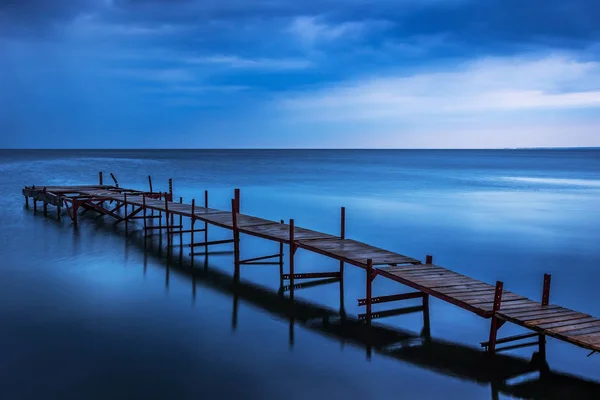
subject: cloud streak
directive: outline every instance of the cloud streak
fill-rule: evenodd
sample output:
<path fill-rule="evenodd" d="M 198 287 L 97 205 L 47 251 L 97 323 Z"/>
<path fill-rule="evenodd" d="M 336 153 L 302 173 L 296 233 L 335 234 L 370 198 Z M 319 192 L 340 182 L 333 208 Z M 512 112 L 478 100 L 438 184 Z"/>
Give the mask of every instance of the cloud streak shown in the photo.
<path fill-rule="evenodd" d="M 453 71 L 419 72 L 408 75 L 363 78 L 322 89 L 297 93 L 279 100 L 282 108 L 295 112 L 302 112 L 305 118 L 322 120 L 391 119 L 430 115 L 444 115 L 512 111 L 583 108 L 600 108 L 600 62 L 580 61 L 565 55 L 550 55 L 539 59 L 528 57 L 489 58 L 472 61 Z"/>

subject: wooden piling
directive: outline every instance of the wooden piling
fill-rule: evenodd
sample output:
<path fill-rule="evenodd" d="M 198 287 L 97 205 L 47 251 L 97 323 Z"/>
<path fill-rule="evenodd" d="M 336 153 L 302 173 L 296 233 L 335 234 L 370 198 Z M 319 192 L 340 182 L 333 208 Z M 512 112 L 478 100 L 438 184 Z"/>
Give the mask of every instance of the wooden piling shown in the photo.
<path fill-rule="evenodd" d="M 289 222 L 289 263 L 290 285 L 290 297 L 293 301 L 294 295 L 294 277 L 295 273 L 294 268 L 295 268 L 294 261 L 295 251 L 296 251 L 294 239 L 294 219 L 290 219 Z"/>
<path fill-rule="evenodd" d="M 496 313 L 500 310 L 501 306 L 503 287 L 503 282 L 497 280 L 496 284 L 494 297 L 494 301 L 492 313 L 488 349 L 488 354 L 495 354 L 496 347 L 497 333 L 498 329 L 500 328 L 500 324 Z"/>

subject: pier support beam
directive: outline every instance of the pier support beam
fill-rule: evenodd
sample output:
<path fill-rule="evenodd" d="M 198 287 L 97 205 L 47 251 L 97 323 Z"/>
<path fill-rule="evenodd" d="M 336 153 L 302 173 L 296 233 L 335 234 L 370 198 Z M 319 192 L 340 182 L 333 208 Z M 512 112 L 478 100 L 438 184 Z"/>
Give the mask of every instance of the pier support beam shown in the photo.
<path fill-rule="evenodd" d="M 495 291 L 493 308 L 492 312 L 490 332 L 488 346 L 488 353 L 492 355 L 495 354 L 496 348 L 497 332 L 499 328 L 503 325 L 504 321 L 500 321 L 497 317 L 497 313 L 500 309 L 501 305 L 503 288 L 503 282 L 497 280 Z"/>
<path fill-rule="evenodd" d="M 542 306 L 545 306 L 549 305 L 551 279 L 551 275 L 546 273 L 544 275 L 542 295 Z M 539 340 L 538 347 L 538 355 L 540 363 L 547 368 L 546 357 L 546 335 L 540 333 L 538 339 Z"/>
<path fill-rule="evenodd" d="M 366 276 L 366 297 L 365 301 L 366 311 L 365 320 L 368 325 L 372 324 L 371 323 L 372 315 L 372 282 L 374 278 L 373 270 L 373 266 L 372 259 L 367 259 Z"/>
<path fill-rule="evenodd" d="M 290 286 L 290 297 L 293 301 L 294 295 L 294 281 L 295 277 L 294 264 L 294 258 L 296 249 L 294 235 L 295 230 L 294 223 L 294 219 L 290 219 L 289 222 L 289 270 L 290 280 L 289 284 Z"/>
<path fill-rule="evenodd" d="M 233 198 L 231 203 L 232 205 L 232 219 L 233 231 L 234 253 L 234 279 L 236 283 L 239 282 L 240 276 L 240 262 L 239 235 L 239 231 L 237 223 L 237 219 L 238 209 L 237 199 Z"/>

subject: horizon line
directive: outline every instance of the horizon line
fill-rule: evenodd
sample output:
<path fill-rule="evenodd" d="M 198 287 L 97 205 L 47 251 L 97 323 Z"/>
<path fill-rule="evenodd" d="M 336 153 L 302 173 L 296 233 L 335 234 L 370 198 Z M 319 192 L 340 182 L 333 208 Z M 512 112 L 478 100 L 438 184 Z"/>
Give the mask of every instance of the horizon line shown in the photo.
<path fill-rule="evenodd" d="M 580 149 L 600 150 L 600 146 L 533 146 L 531 147 L 509 147 L 487 148 L 389 148 L 385 147 L 371 148 L 358 148 L 310 147 L 303 148 L 297 147 L 248 147 L 228 148 L 224 147 L 204 148 L 147 148 L 139 147 L 103 148 L 28 148 L 23 147 L 13 148 L 0 148 L 0 151 L 22 150 L 37 151 L 75 151 L 79 150 L 92 151 L 111 151 L 132 150 L 155 151 L 162 151 L 166 150 L 177 151 L 219 150 L 306 150 L 386 150 L 431 150 L 441 151 L 472 150 L 476 151 L 485 150 L 559 150 Z"/>

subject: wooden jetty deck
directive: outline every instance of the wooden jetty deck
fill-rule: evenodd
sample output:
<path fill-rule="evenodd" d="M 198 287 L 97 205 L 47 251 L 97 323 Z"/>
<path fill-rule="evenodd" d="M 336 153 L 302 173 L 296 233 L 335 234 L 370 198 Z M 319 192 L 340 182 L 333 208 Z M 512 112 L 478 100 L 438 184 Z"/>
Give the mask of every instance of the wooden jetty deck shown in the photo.
<path fill-rule="evenodd" d="M 113 185 L 104 185 L 101 172 L 98 185 L 66 186 L 26 186 L 22 192 L 28 205 L 31 197 L 35 212 L 39 200 L 46 215 L 48 204 L 56 206 L 59 219 L 63 207 L 77 228 L 78 210 L 93 211 L 113 217 L 118 224 L 124 222 L 126 233 L 130 222 L 142 220 L 145 237 L 155 232 L 167 235 L 167 248 L 172 248 L 175 237 L 183 246 L 183 234 L 189 234 L 190 259 L 193 266 L 195 255 L 207 254 L 209 246 L 233 244 L 235 281 L 239 281 L 240 266 L 254 264 L 279 264 L 281 287 L 289 292 L 290 299 L 294 300 L 294 290 L 311 285 L 306 280 L 342 278 L 346 263 L 366 270 L 365 298 L 358 300 L 358 304 L 365 307 L 365 313 L 357 316 L 369 325 L 373 319 L 413 312 L 423 312 L 424 332 L 429 335 L 429 296 L 435 297 L 491 320 L 489 339 L 481 344 L 491 354 L 503 350 L 531 345 L 539 346 L 538 354 L 545 356 L 546 335 L 595 352 L 600 351 L 600 319 L 549 303 L 550 275 L 544 275 L 541 303 L 503 289 L 503 283 L 498 281 L 494 286 L 434 264 L 432 256 L 427 256 L 424 263 L 414 258 L 346 238 L 345 231 L 345 208 L 341 207 L 341 224 L 339 236 L 296 226 L 292 218 L 288 224 L 240 213 L 240 190 L 235 188 L 230 210 L 222 210 L 208 207 L 208 191 L 204 191 L 204 206 L 197 206 L 194 198 L 190 204 L 174 200 L 171 179 L 168 192 L 155 192 L 149 176 L 149 191 L 121 188 L 112 173 Z M 297 273 L 295 269 L 295 253 L 299 248 L 340 261 L 339 270 L 327 272 Z M 242 260 L 239 245 L 241 233 L 279 243 L 279 251 L 274 254 Z M 372 282 L 379 275 L 417 290 L 414 292 L 383 296 L 372 296 Z M 372 305 L 420 298 L 423 305 L 373 312 Z M 531 332 L 499 339 L 496 334 L 506 321 L 521 326 Z M 208 241 L 209 224 L 232 231 L 232 239 Z M 497 348 L 498 344 L 520 341 L 535 337 L 535 341 Z M 284 245 L 288 246 L 288 272 L 284 273 Z M 183 218 L 190 218 L 189 229 L 184 229 Z M 202 242 L 196 242 L 196 233 L 202 233 Z M 196 247 L 204 247 L 204 252 L 196 253 Z M 196 228 L 196 222 L 204 223 L 202 228 Z"/>

